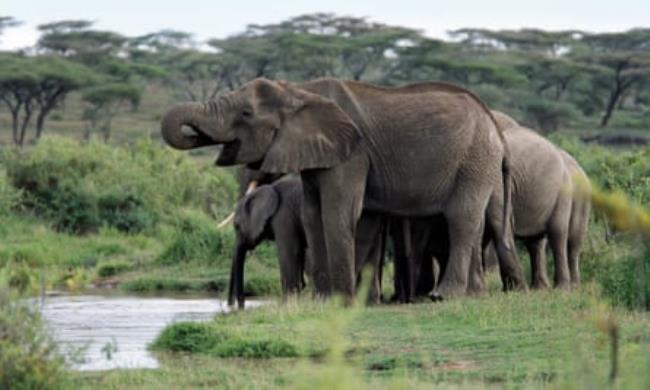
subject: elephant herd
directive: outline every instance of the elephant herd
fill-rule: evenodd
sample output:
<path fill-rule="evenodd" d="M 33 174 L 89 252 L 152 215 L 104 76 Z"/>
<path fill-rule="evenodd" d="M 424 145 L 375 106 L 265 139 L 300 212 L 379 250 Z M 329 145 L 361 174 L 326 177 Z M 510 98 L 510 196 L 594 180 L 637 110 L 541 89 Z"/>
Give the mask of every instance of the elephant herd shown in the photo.
<path fill-rule="evenodd" d="M 234 218 L 236 237 L 228 303 L 244 305 L 243 279 L 245 254 L 264 239 L 276 240 L 284 293 L 298 293 L 305 285 L 304 274 L 308 275 L 318 296 L 340 294 L 350 303 L 361 279 L 362 268 L 373 268 L 369 300 L 377 303 L 380 298 L 383 259 L 387 240 L 392 240 L 395 256 L 395 299 L 408 303 L 421 294 L 436 300 L 481 292 L 484 288 L 485 253 L 490 246 L 495 249 L 504 290 L 528 288 L 515 249 L 515 239 L 521 240 L 530 253 L 533 288 L 549 287 L 545 266 L 545 252 L 548 241 L 554 258 L 554 285 L 563 289 L 580 282 L 579 255 L 586 231 L 590 208 L 586 174 L 569 154 L 501 112 L 491 111 L 476 95 L 462 87 L 440 82 L 422 82 L 394 88 L 381 87 L 361 82 L 325 79 L 302 82 L 273 81 L 259 78 L 209 103 L 184 103 L 167 110 L 160 127 L 165 141 L 177 150 L 212 145 L 223 145 L 216 163 L 222 166 L 241 165 L 240 198 Z M 581 184 L 586 190 L 574 191 Z"/>

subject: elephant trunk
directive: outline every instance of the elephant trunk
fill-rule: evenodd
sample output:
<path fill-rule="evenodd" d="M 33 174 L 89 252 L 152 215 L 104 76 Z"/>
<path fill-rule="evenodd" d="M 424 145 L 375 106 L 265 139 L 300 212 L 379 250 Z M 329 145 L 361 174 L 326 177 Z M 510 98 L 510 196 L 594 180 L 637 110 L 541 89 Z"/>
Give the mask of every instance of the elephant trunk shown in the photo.
<path fill-rule="evenodd" d="M 233 255 L 231 273 L 229 290 L 228 303 L 229 306 L 234 306 L 236 299 L 238 306 L 238 308 L 243 309 L 245 304 L 244 287 L 244 264 L 247 250 L 245 245 L 241 243 L 241 241 L 238 237 L 236 240 L 235 250 Z"/>
<path fill-rule="evenodd" d="M 183 150 L 222 143 L 217 137 L 218 131 L 218 125 L 222 122 L 218 102 L 211 102 L 207 104 L 197 103 L 185 103 L 177 105 L 167 111 L 161 123 L 161 130 L 162 136 L 166 143 L 175 148 Z M 181 130 L 184 125 L 191 127 L 197 134 L 186 134 Z"/>

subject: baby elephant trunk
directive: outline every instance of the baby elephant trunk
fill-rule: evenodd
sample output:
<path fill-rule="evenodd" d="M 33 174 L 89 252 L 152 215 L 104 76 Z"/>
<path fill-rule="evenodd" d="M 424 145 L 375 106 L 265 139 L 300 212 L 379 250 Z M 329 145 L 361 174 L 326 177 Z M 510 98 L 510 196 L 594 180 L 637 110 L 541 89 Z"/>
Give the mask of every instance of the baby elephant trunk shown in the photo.
<path fill-rule="evenodd" d="M 235 250 L 233 254 L 230 282 L 229 288 L 228 303 L 231 307 L 235 305 L 235 301 L 237 302 L 238 308 L 243 309 L 245 305 L 244 286 L 244 266 L 247 250 L 245 244 L 244 246 L 238 238 L 236 241 Z"/>

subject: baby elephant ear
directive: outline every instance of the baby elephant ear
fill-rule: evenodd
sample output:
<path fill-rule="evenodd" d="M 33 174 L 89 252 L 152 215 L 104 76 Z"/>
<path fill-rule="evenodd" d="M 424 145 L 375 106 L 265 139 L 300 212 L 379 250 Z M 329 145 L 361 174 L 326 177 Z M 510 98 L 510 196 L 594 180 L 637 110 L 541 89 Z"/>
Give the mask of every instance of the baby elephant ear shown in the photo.
<path fill-rule="evenodd" d="M 251 236 L 254 240 L 258 240 L 264 231 L 271 218 L 275 215 L 278 209 L 280 201 L 277 191 L 271 185 L 263 185 L 248 195 L 248 199 L 245 200 L 245 212 L 248 218 L 249 227 L 251 230 Z"/>
<path fill-rule="evenodd" d="M 281 125 L 263 161 L 261 169 L 266 172 L 279 173 L 299 172 L 303 170 L 319 168 L 328 168 L 339 164 L 348 158 L 361 138 L 360 131 L 350 117 L 333 101 L 315 94 L 303 91 L 287 86 L 285 88 L 290 108 L 286 111 Z"/>

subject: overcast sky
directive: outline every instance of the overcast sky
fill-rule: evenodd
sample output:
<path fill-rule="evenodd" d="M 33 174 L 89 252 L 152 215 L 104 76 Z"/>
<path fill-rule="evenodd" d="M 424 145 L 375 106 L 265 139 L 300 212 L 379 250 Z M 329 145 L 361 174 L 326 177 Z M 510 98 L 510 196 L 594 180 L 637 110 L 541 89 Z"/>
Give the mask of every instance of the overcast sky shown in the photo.
<path fill-rule="evenodd" d="M 447 30 L 465 27 L 481 27 L 497 29 L 509 29 L 532 27 L 555 30 L 560 29 L 580 29 L 590 31 L 617 31 L 650 26 L 650 0 L 544 0 L 540 1 L 522 0 L 420 0 L 323 0 L 319 1 L 275 0 L 110 0 L 0 0 L 0 15 L 9 15 L 25 23 L 21 27 L 6 30 L 0 38 L 0 49 L 13 49 L 32 45 L 38 37 L 35 25 L 62 19 L 87 19 L 96 21 L 96 28 L 111 30 L 131 37 L 168 28 L 191 32 L 200 40 L 215 37 L 224 37 L 241 31 L 250 23 L 264 24 L 278 22 L 304 13 L 330 12 L 342 15 L 365 16 L 374 21 L 420 29 L 430 36 L 445 39 Z"/>

